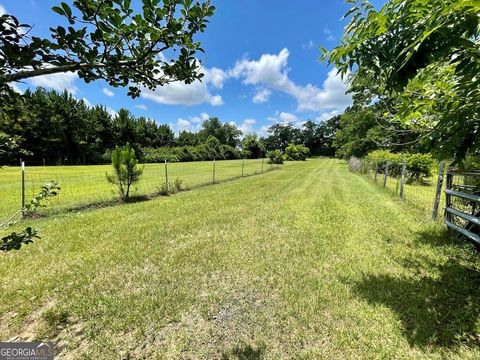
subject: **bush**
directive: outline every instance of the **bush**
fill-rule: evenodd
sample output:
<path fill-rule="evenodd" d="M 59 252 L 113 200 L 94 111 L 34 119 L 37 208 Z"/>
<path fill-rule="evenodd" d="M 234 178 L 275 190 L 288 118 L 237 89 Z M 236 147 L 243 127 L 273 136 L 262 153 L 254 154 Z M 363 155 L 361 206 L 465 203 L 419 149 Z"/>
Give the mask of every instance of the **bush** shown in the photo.
<path fill-rule="evenodd" d="M 129 198 L 131 186 L 140 180 L 139 179 L 143 172 L 143 168 L 139 168 L 137 159 L 135 155 L 135 152 L 128 143 L 123 147 L 116 147 L 116 149 L 112 151 L 112 165 L 114 170 L 114 174 L 106 174 L 108 181 L 117 186 L 121 198 L 125 201 Z"/>
<path fill-rule="evenodd" d="M 407 177 L 410 181 L 415 180 L 419 181 L 432 176 L 432 171 L 436 163 L 431 154 L 407 153 L 393 153 L 387 150 L 377 150 L 370 152 L 365 159 L 371 163 L 369 164 L 377 164 L 380 172 L 384 171 L 388 162 L 389 166 L 389 174 L 396 176 L 400 175 L 403 162 L 406 164 Z"/>
<path fill-rule="evenodd" d="M 310 152 L 310 150 L 306 147 L 302 145 L 289 144 L 286 148 L 285 153 L 286 160 L 297 161 L 305 161 L 308 156 Z"/>
<path fill-rule="evenodd" d="M 158 163 L 166 161 L 171 162 L 205 161 L 211 160 L 238 159 L 242 158 L 242 153 L 240 150 L 228 145 L 220 144 L 217 139 L 210 136 L 206 143 L 195 146 L 173 147 L 149 148 L 142 148 L 143 158 L 142 156 L 142 161 L 148 163 Z"/>
<path fill-rule="evenodd" d="M 267 153 L 268 163 L 271 164 L 283 164 L 283 155 L 281 151 L 279 150 L 272 150 Z"/>
<path fill-rule="evenodd" d="M 349 171 L 354 172 L 362 172 L 363 170 L 364 161 L 361 159 L 354 156 L 352 156 L 349 158 L 348 165 Z"/>

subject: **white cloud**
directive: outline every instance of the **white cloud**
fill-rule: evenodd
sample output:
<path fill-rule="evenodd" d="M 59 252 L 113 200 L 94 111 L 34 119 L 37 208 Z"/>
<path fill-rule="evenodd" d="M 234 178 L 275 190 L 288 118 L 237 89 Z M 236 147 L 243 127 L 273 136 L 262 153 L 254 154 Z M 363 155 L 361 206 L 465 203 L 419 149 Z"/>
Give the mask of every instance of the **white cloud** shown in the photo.
<path fill-rule="evenodd" d="M 109 107 L 106 107 L 106 111 L 113 117 L 114 117 L 118 116 L 118 112 Z"/>
<path fill-rule="evenodd" d="M 268 132 L 269 126 L 265 125 L 260 128 L 260 129 L 257 133 L 259 137 L 265 137 L 269 134 Z"/>
<path fill-rule="evenodd" d="M 143 110 L 147 110 L 148 108 L 146 105 L 142 104 L 138 104 L 134 106 L 137 108 Z"/>
<path fill-rule="evenodd" d="M 249 133 L 253 132 L 252 126 L 256 123 L 256 120 L 254 119 L 246 119 L 239 125 L 237 125 L 239 129 L 243 132 L 244 135 Z"/>
<path fill-rule="evenodd" d="M 76 94 L 79 88 L 75 85 L 75 81 L 79 78 L 77 74 L 73 72 L 67 72 L 65 73 L 60 73 L 40 76 L 29 79 L 29 82 L 35 86 L 49 88 L 60 91 L 66 90 L 72 94 Z"/>
<path fill-rule="evenodd" d="M 200 116 L 197 116 L 190 118 L 190 121 L 194 123 L 202 123 L 210 118 L 210 117 L 211 116 L 206 113 L 201 113 Z"/>
<path fill-rule="evenodd" d="M 238 78 L 243 78 L 243 83 L 256 85 L 259 84 L 265 84 L 277 90 L 281 90 L 287 87 L 290 80 L 288 79 L 286 67 L 288 62 L 288 58 L 289 54 L 288 49 L 284 48 L 278 55 L 266 54 L 262 55 L 259 60 L 251 60 L 245 59 L 238 61 L 230 72 L 233 77 Z"/>
<path fill-rule="evenodd" d="M 0 7 L 0 16 L 6 14 L 6 10 L 1 4 Z"/>
<path fill-rule="evenodd" d="M 219 95 L 215 95 L 210 98 L 210 104 L 213 106 L 220 106 L 224 104 L 222 97 Z"/>
<path fill-rule="evenodd" d="M 17 84 L 13 82 L 12 82 L 8 84 L 12 90 L 19 94 L 23 94 L 24 92 L 23 90 L 19 88 Z M 1 17 L 1 12 L 0 15 Z"/>
<path fill-rule="evenodd" d="M 306 43 L 302 44 L 302 48 L 305 49 L 311 49 L 315 47 L 315 42 L 314 44 L 313 40 L 310 40 Z"/>
<path fill-rule="evenodd" d="M 259 103 L 263 103 L 268 101 L 271 94 L 271 91 L 263 88 L 264 89 L 259 89 L 253 98 L 253 102 L 259 104 Z"/>
<path fill-rule="evenodd" d="M 289 113 L 285 112 L 281 112 L 278 116 L 278 118 L 281 122 L 285 122 L 289 123 L 294 122 L 298 122 L 299 120 L 296 115 Z"/>
<path fill-rule="evenodd" d="M 202 128 L 202 125 L 203 121 L 207 120 L 211 117 L 206 113 L 201 113 L 200 116 L 195 116 L 187 118 L 189 119 L 182 118 L 176 119 L 178 120 L 174 123 L 170 123 L 171 128 L 176 132 L 184 131 L 197 132 Z"/>
<path fill-rule="evenodd" d="M 203 79 L 204 82 L 212 84 L 215 88 L 220 89 L 224 88 L 223 87 L 224 82 L 228 79 L 228 75 L 224 70 L 220 69 L 214 67 L 210 69 L 203 69 L 203 72 L 205 75 Z"/>
<path fill-rule="evenodd" d="M 102 90 L 103 94 L 109 97 L 111 97 L 115 96 L 114 92 L 110 90 L 107 88 L 102 88 Z"/>
<path fill-rule="evenodd" d="M 83 96 L 82 100 L 85 104 L 87 106 L 91 108 L 92 106 L 92 105 L 88 99 L 84 97 Z"/>
<path fill-rule="evenodd" d="M 303 86 L 295 84 L 288 76 L 288 59 L 289 53 L 288 49 L 284 48 L 277 54 L 263 54 L 259 60 L 252 60 L 244 59 L 236 63 L 234 68 L 230 72 L 231 76 L 243 79 L 243 84 L 261 85 L 273 90 L 281 91 L 294 97 L 297 101 L 297 111 L 313 111 L 318 112 L 326 110 L 336 110 L 341 111 L 351 104 L 352 100 L 350 94 L 345 94 L 347 86 L 335 69 L 330 70 L 321 88 L 311 84 Z"/>
<path fill-rule="evenodd" d="M 181 118 L 177 120 L 177 128 L 181 131 L 188 131 L 190 130 L 192 125 L 190 121 Z"/>
<path fill-rule="evenodd" d="M 339 111 L 335 110 L 333 110 L 333 111 L 321 113 L 316 119 L 318 122 L 322 122 L 328 120 L 334 116 L 339 114 Z"/>
<path fill-rule="evenodd" d="M 146 88 L 142 88 L 141 97 L 163 104 L 174 105 L 185 105 L 190 106 L 204 103 L 208 103 L 213 106 L 218 106 L 223 105 L 223 100 L 220 94 L 211 94 L 211 88 L 217 89 L 221 89 L 229 74 L 218 68 L 202 68 L 201 70 L 205 75 L 202 81 L 197 80 L 190 84 L 186 84 L 183 82 L 174 82 L 161 87 L 157 87 L 154 91 Z"/>
<path fill-rule="evenodd" d="M 335 40 L 335 36 L 334 38 L 332 31 L 327 27 L 324 27 L 323 32 L 326 36 L 326 40 L 328 41 L 332 41 Z"/>

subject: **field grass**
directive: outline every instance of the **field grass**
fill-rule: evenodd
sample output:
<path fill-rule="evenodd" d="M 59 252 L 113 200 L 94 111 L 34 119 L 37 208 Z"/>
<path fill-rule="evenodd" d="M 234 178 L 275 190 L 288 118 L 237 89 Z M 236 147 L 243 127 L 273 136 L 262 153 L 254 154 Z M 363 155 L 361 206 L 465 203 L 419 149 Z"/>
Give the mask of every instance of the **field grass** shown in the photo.
<path fill-rule="evenodd" d="M 411 207 L 418 210 L 426 216 L 431 217 L 432 213 L 438 178 L 438 172 L 435 170 L 431 177 L 427 178 L 422 178 L 422 183 L 406 181 L 404 185 L 403 199 L 406 204 Z M 394 176 L 388 175 L 384 190 L 388 192 L 393 196 L 398 197 L 400 196 L 400 176 Z M 385 174 L 379 172 L 375 181 L 374 170 L 372 169 L 364 175 L 379 187 L 383 188 Z M 441 218 L 444 205 L 445 196 L 441 196 L 439 206 L 438 216 Z M 445 190 L 446 181 L 443 181 L 442 186 L 442 190 Z"/>
<path fill-rule="evenodd" d="M 458 240 L 451 239 L 439 225 L 429 221 L 361 176 L 347 172 L 346 163 L 329 158 L 296 163 L 288 163 L 280 170 L 143 202 L 74 213 L 64 213 L 29 221 L 41 230 L 43 239 L 0 258 L 0 339 L 52 339 L 62 348 L 62 357 L 94 359 L 137 358 L 339 359 L 478 359 L 480 355 L 480 265 L 477 256 Z"/>
<path fill-rule="evenodd" d="M 112 173 L 112 167 L 108 165 L 100 165 L 96 166 L 66 166 L 26 167 L 26 200 L 33 198 L 41 189 L 42 185 L 53 180 L 59 182 L 61 189 L 58 196 L 50 201 L 49 207 L 43 211 L 52 212 L 81 207 L 96 203 L 106 202 L 118 198 L 116 188 L 106 180 L 106 173 Z M 21 209 L 21 167 L 6 167 L 0 171 L 0 222 Z M 213 160 L 204 162 L 170 163 L 167 166 L 168 181 L 172 183 L 177 179 L 181 179 L 184 187 L 193 188 L 213 182 Z M 215 181 L 219 182 L 241 176 L 243 163 L 243 175 L 247 176 L 271 169 L 273 165 L 268 165 L 266 160 L 258 159 L 243 160 L 215 161 Z M 166 180 L 164 164 L 145 164 L 141 181 L 135 186 L 134 195 L 150 195 L 158 192 Z"/>

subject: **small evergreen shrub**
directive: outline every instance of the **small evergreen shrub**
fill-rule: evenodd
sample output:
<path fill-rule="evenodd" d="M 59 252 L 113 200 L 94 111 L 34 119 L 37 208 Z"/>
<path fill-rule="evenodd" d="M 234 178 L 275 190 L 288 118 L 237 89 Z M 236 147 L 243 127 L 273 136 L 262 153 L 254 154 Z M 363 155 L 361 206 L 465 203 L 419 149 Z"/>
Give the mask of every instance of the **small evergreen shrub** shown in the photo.
<path fill-rule="evenodd" d="M 127 201 L 130 196 L 130 191 L 132 186 L 139 181 L 139 179 L 143 172 L 143 168 L 138 168 L 138 161 L 136 157 L 135 152 L 128 143 L 123 147 L 116 147 L 112 152 L 112 165 L 114 170 L 114 174 L 106 174 L 108 181 L 117 186 L 120 195 L 123 201 Z"/>

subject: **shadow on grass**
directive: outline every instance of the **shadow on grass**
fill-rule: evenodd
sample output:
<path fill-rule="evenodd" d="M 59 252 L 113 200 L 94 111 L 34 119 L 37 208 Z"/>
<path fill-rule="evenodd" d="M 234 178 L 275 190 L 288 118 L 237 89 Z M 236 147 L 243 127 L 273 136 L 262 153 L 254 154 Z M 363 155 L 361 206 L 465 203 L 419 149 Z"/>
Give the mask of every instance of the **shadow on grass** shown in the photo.
<path fill-rule="evenodd" d="M 238 345 L 231 350 L 223 354 L 221 357 L 222 360 L 230 359 L 249 360 L 259 360 L 264 358 L 264 352 L 265 350 L 263 346 L 258 347 L 254 347 L 249 344 L 241 344 L 243 345 Z"/>
<path fill-rule="evenodd" d="M 450 348 L 462 344 L 472 346 L 480 346 L 480 336 L 477 325 L 480 313 L 480 283 L 479 260 L 471 254 L 466 253 L 457 256 L 453 255 L 444 263 L 438 264 L 424 257 L 406 258 L 401 262 L 402 266 L 407 269 L 410 275 L 401 277 L 388 274 L 364 276 L 362 280 L 352 285 L 354 293 L 375 305 L 384 305 L 394 311 L 402 323 L 404 336 L 411 345 L 420 347 L 435 346 Z M 445 246 L 451 237 L 445 232 L 439 232 L 435 235 L 424 233 L 420 234 L 421 241 L 429 243 L 435 246 Z"/>

